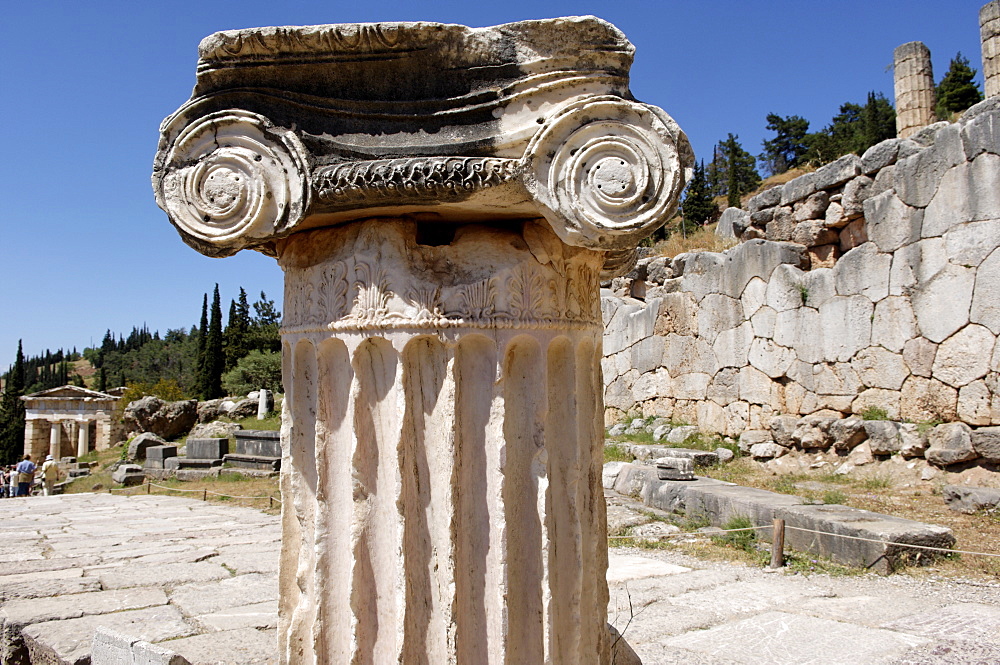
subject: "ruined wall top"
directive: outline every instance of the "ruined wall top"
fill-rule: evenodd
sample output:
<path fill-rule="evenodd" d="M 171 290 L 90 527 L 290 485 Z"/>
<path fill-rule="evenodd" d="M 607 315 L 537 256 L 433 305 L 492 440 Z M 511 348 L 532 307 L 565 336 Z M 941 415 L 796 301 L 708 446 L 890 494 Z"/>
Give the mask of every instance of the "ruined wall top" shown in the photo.
<path fill-rule="evenodd" d="M 627 84 L 634 48 L 616 27 L 595 17 L 572 17 L 475 28 L 435 23 L 389 23 L 260 28 L 216 33 L 200 43 L 196 85 L 190 100 L 164 121 L 152 179 L 158 201 L 186 242 L 207 255 L 225 256 L 247 247 L 274 254 L 274 241 L 297 231 L 371 217 L 412 215 L 436 223 L 544 218 L 566 244 L 608 251 L 610 266 L 672 215 L 694 159 L 689 143 L 675 122 L 661 109 L 634 101 Z"/>

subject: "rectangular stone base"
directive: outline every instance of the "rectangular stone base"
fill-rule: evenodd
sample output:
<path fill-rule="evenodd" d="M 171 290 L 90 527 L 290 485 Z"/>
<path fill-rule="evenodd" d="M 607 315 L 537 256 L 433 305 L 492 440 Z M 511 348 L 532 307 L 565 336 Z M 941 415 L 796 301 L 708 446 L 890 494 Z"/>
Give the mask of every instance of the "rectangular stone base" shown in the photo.
<path fill-rule="evenodd" d="M 275 457 L 239 454 L 227 454 L 224 459 L 225 463 L 240 468 L 257 469 L 271 471 L 279 471 L 281 464 L 281 457 Z"/>

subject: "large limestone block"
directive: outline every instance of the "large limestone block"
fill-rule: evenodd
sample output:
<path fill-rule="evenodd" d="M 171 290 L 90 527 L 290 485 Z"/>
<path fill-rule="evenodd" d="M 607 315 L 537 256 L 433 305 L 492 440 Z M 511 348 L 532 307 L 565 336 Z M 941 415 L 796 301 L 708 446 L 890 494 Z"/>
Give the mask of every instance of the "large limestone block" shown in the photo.
<path fill-rule="evenodd" d="M 739 370 L 739 399 L 752 404 L 767 405 L 772 402 L 772 394 L 778 384 L 768 375 L 754 367 L 744 367 Z"/>
<path fill-rule="evenodd" d="M 941 238 L 928 238 L 904 247 L 894 253 L 890 273 L 890 295 L 909 295 L 914 288 L 929 281 L 948 265 L 948 256 L 945 240 Z"/>
<path fill-rule="evenodd" d="M 895 138 L 891 138 L 881 142 L 867 149 L 861 157 L 861 172 L 867 174 L 871 174 L 881 170 L 891 165 L 896 161 L 900 140 Z"/>
<path fill-rule="evenodd" d="M 962 147 L 959 128 L 954 125 L 942 125 L 934 131 L 933 137 L 934 145 L 896 162 L 895 187 L 901 200 L 908 205 L 916 207 L 926 207 L 945 186 L 942 176 L 951 168 L 965 162 L 965 155 Z"/>
<path fill-rule="evenodd" d="M 872 388 L 881 388 L 895 391 L 900 389 L 909 372 L 901 355 L 882 348 L 873 346 L 861 350 L 851 361 L 851 365 L 857 372 L 865 386 Z"/>
<path fill-rule="evenodd" d="M 720 217 L 715 232 L 719 237 L 733 239 L 738 238 L 742 233 L 750 224 L 750 213 L 739 208 L 730 207 L 726 209 Z"/>
<path fill-rule="evenodd" d="M 1000 153 L 1000 111 L 995 111 L 980 113 L 964 124 L 961 129 L 961 134 L 967 160 L 972 161 L 980 154 L 985 152 L 995 154 Z"/>
<path fill-rule="evenodd" d="M 711 375 L 703 373 L 685 373 L 679 375 L 674 378 L 672 383 L 673 397 L 680 400 L 701 400 L 705 399 L 708 386 L 711 380 Z"/>
<path fill-rule="evenodd" d="M 850 403 L 850 410 L 854 413 L 860 413 L 872 407 L 883 409 L 889 418 L 896 419 L 900 417 L 901 409 L 901 399 L 899 391 L 877 388 L 870 388 L 860 392 Z"/>
<path fill-rule="evenodd" d="M 822 395 L 836 395 L 853 396 L 864 388 L 861 376 L 852 364 L 844 363 L 826 363 L 814 366 L 813 372 L 814 386 L 812 390 Z"/>
<path fill-rule="evenodd" d="M 741 301 L 743 308 L 744 316 L 748 318 L 752 317 L 766 302 L 767 286 L 767 282 L 759 277 L 753 277 L 746 285 L 741 296 Z"/>
<path fill-rule="evenodd" d="M 780 346 L 773 341 L 759 338 L 755 338 L 751 344 L 748 354 L 748 360 L 750 365 L 772 378 L 779 378 L 785 374 L 795 357 L 795 353 L 791 349 Z"/>
<path fill-rule="evenodd" d="M 1000 427 L 982 427 L 972 431 L 971 438 L 974 450 L 984 461 L 995 464 L 1000 462 Z"/>
<path fill-rule="evenodd" d="M 692 295 L 687 293 L 672 293 L 662 296 L 658 315 L 654 327 L 655 335 L 662 336 L 674 333 L 679 335 L 692 336 L 698 334 L 699 327 L 698 320 L 699 308 Z"/>
<path fill-rule="evenodd" d="M 766 240 L 758 237 L 746 237 L 742 243 L 724 251 L 725 260 L 718 287 L 718 293 L 739 299 L 748 284 L 755 277 L 766 281 L 776 266 L 788 264 L 807 269 L 809 262 L 805 248 L 795 243 Z"/>
<path fill-rule="evenodd" d="M 873 180 L 867 176 L 859 176 L 850 180 L 844 187 L 840 203 L 842 218 L 835 224 L 830 224 L 830 218 L 829 211 L 827 216 L 828 226 L 841 226 L 846 224 L 849 220 L 854 219 L 864 214 L 864 204 L 871 196 L 870 191 Z"/>
<path fill-rule="evenodd" d="M 796 358 L 807 363 L 821 362 L 824 358 L 823 335 L 824 331 L 819 328 L 821 324 L 819 311 L 812 308 L 803 307 L 784 311 L 776 314 L 772 338 L 775 344 L 793 349 Z"/>
<path fill-rule="evenodd" d="M 836 273 L 833 268 L 822 267 L 811 269 L 802 276 L 802 293 L 804 304 L 810 307 L 818 308 L 836 295 Z"/>
<path fill-rule="evenodd" d="M 701 301 L 699 309 L 698 326 L 698 333 L 700 337 L 711 345 L 721 332 L 735 328 L 745 321 L 740 300 L 719 294 L 710 294 Z"/>
<path fill-rule="evenodd" d="M 976 272 L 974 294 L 973 294 L 969 319 L 973 322 L 983 324 L 996 334 L 1000 334 L 1000 279 L 1000 249 L 996 249 L 983 261 Z"/>
<path fill-rule="evenodd" d="M 955 225 L 944 234 L 947 255 L 951 263 L 964 266 L 979 266 L 987 256 L 1000 246 L 1000 220 L 988 220 Z"/>
<path fill-rule="evenodd" d="M 804 275 L 803 271 L 794 266 L 788 265 L 781 265 L 774 270 L 768 283 L 766 304 L 776 311 L 780 312 L 801 307 L 803 303 L 804 288 L 803 279 Z"/>
<path fill-rule="evenodd" d="M 169 440 L 188 432 L 198 419 L 197 400 L 183 400 L 175 402 L 167 402 L 155 396 L 147 396 L 129 404 L 124 411 L 123 418 L 127 432 L 135 433 L 150 432 Z"/>
<path fill-rule="evenodd" d="M 992 421 L 992 398 L 991 393 L 985 381 L 972 381 L 959 390 L 957 411 L 959 417 L 962 421 L 971 425 L 989 425 Z"/>
<path fill-rule="evenodd" d="M 949 264 L 928 281 L 917 286 L 912 297 L 913 308 L 920 333 L 931 341 L 939 343 L 966 325 L 970 319 L 969 314 L 973 299 L 973 290 L 976 279 L 976 270 Z M 976 319 L 976 322 L 985 323 L 984 318 L 990 318 L 985 313 L 989 311 L 989 307 L 983 306 L 977 311 L 985 315 Z M 998 270 L 1000 270 L 1000 253 L 998 253 Z"/>
<path fill-rule="evenodd" d="M 719 368 L 732 367 L 738 368 L 747 364 L 750 346 L 754 338 L 754 326 L 749 322 L 745 322 L 738 326 L 724 331 L 718 334 L 713 344 L 713 350 Z"/>
<path fill-rule="evenodd" d="M 635 369 L 640 373 L 644 374 L 653 370 L 660 366 L 663 353 L 663 344 L 661 339 L 654 335 L 637 340 L 629 349 L 628 352 L 631 368 Z"/>
<path fill-rule="evenodd" d="M 928 436 L 929 445 L 925 452 L 925 457 L 929 462 L 938 466 L 946 466 L 974 459 L 978 456 L 972 445 L 972 429 L 964 423 L 954 422 L 940 425 L 933 428 Z"/>
<path fill-rule="evenodd" d="M 993 348 L 997 339 L 989 330 L 982 326 L 970 324 L 940 344 L 937 350 L 932 371 L 934 377 L 953 387 L 958 388 L 985 376 L 988 371 Z"/>
<path fill-rule="evenodd" d="M 891 252 L 920 239 L 923 210 L 908 206 L 899 199 L 895 192 L 890 190 L 868 199 L 864 202 L 864 215 L 868 225 L 868 236 L 881 252 Z"/>
<path fill-rule="evenodd" d="M 773 338 L 775 329 L 777 314 L 772 308 L 765 306 L 759 309 L 750 319 L 753 333 L 754 336 L 769 339 Z"/>
<path fill-rule="evenodd" d="M 771 220 L 766 223 L 765 232 L 766 241 L 779 242 L 789 241 L 796 224 L 792 207 L 783 205 L 775 208 L 774 207 Z"/>
<path fill-rule="evenodd" d="M 722 255 L 710 252 L 694 252 L 686 256 L 683 262 L 681 281 L 682 290 L 691 293 L 699 301 L 707 295 L 720 292 L 720 283 L 723 271 L 722 267 L 726 260 Z"/>
<path fill-rule="evenodd" d="M 904 361 L 912 374 L 923 377 L 930 377 L 932 374 L 933 365 L 938 345 L 922 337 L 915 337 L 907 342 L 904 346 L 903 353 Z"/>
<path fill-rule="evenodd" d="M 782 188 L 781 199 L 781 205 L 785 206 L 800 200 L 804 199 L 817 190 L 815 173 L 810 173 L 798 177 L 784 184 Z"/>
<path fill-rule="evenodd" d="M 917 335 L 917 327 L 916 320 L 909 298 L 897 296 L 890 296 L 877 303 L 875 307 L 872 331 L 872 344 L 881 346 L 896 353 L 902 352 L 907 342 Z"/>
<path fill-rule="evenodd" d="M 739 399 L 739 370 L 735 368 L 727 368 L 721 370 L 713 377 L 706 394 L 707 399 L 711 400 L 722 406 L 724 406 Z"/>
<path fill-rule="evenodd" d="M 818 220 L 824 218 L 826 209 L 829 204 L 829 194 L 824 191 L 817 191 L 802 201 L 796 203 L 793 207 L 793 214 L 797 222 L 811 220 Z M 796 239 L 792 241 L 799 243 Z"/>
<path fill-rule="evenodd" d="M 900 453 L 904 458 L 922 457 L 928 445 L 928 431 L 922 426 L 915 423 L 900 423 L 899 429 L 900 445 Z"/>
<path fill-rule="evenodd" d="M 836 291 L 838 295 L 844 296 L 863 295 L 871 301 L 876 302 L 887 296 L 889 292 L 890 272 L 892 258 L 889 254 L 881 253 L 873 243 L 866 243 L 844 254 L 833 269 Z"/>
<path fill-rule="evenodd" d="M 672 376 L 694 372 L 712 375 L 717 371 L 718 365 L 712 347 L 699 338 L 671 333 L 666 336 L 663 341 L 664 347 L 663 364 Z"/>
<path fill-rule="evenodd" d="M 814 171 L 814 178 L 816 189 L 821 190 L 830 189 L 843 184 L 858 175 L 861 171 L 862 159 L 854 154 L 848 154 Z"/>
<path fill-rule="evenodd" d="M 730 403 L 723 408 L 725 421 L 725 428 L 722 433 L 729 436 L 737 436 L 747 428 L 749 419 L 749 403 L 740 401 Z"/>
<path fill-rule="evenodd" d="M 944 421 L 951 421 L 957 419 L 957 390 L 937 380 L 918 376 L 910 376 L 904 383 L 900 393 L 900 417 L 906 420 L 919 423 L 935 420 Z"/>
<path fill-rule="evenodd" d="M 605 354 L 614 354 L 630 346 L 637 341 L 653 334 L 658 311 L 658 305 L 653 305 L 630 299 L 613 299 L 618 301 L 612 310 L 610 320 L 606 320 L 603 341 Z M 602 302 L 613 300 L 609 298 L 602 298 Z"/>
<path fill-rule="evenodd" d="M 938 192 L 925 210 L 922 231 L 923 237 L 940 236 L 954 225 L 972 221 L 1000 219 L 1000 155 L 983 153 L 970 162 L 959 164 L 944 174 Z"/>
<path fill-rule="evenodd" d="M 824 359 L 829 362 L 848 362 L 856 352 L 870 344 L 874 306 L 870 300 L 863 295 L 846 297 L 836 297 L 824 304 L 819 311 L 823 341 Z"/>
<path fill-rule="evenodd" d="M 726 429 L 726 415 L 722 406 L 710 400 L 698 402 L 696 409 L 698 426 L 700 431 L 711 433 L 723 433 Z"/>
<path fill-rule="evenodd" d="M 642 402 L 660 397 L 669 397 L 673 395 L 672 380 L 666 369 L 660 368 L 654 371 L 645 373 L 635 380 L 631 388 L 631 395 L 635 402 Z M 629 407 L 622 410 L 629 410 Z"/>
<path fill-rule="evenodd" d="M 616 379 L 606 386 L 604 393 L 604 402 L 606 407 L 614 408 L 624 411 L 630 411 L 635 405 L 636 399 L 625 376 Z"/>

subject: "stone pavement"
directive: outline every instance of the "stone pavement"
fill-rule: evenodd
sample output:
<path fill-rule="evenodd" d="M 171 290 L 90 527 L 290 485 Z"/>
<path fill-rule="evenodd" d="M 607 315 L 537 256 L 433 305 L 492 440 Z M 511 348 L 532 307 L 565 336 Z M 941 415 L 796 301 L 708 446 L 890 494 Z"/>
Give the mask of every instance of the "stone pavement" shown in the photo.
<path fill-rule="evenodd" d="M 91 494 L 0 500 L 0 664 L 37 663 L 88 664 L 91 638 L 98 625 L 161 645 L 196 663 L 276 663 L 277 566 L 280 537 L 279 519 L 250 509 L 172 497 Z M 698 560 L 677 553 L 616 548 L 611 551 L 609 618 L 643 659 L 644 665 L 821 664 L 945 665 L 1000 662 L 1000 586 L 934 581 L 902 575 L 849 577 L 803 576 Z"/>

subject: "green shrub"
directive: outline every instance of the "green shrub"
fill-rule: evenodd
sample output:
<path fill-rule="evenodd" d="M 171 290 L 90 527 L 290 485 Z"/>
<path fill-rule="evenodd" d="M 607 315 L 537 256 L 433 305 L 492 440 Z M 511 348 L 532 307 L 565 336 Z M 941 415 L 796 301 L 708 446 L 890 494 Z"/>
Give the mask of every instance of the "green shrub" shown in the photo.
<path fill-rule="evenodd" d="M 889 420 L 889 418 L 887 410 L 881 407 L 875 406 L 868 406 L 861 411 L 859 415 L 865 420 Z"/>
<path fill-rule="evenodd" d="M 254 350 L 239 360 L 234 368 L 223 375 L 222 381 L 225 391 L 230 395 L 244 395 L 252 391 L 263 388 L 278 393 L 283 392 L 281 381 L 281 354 L 277 352 L 263 352 Z"/>

